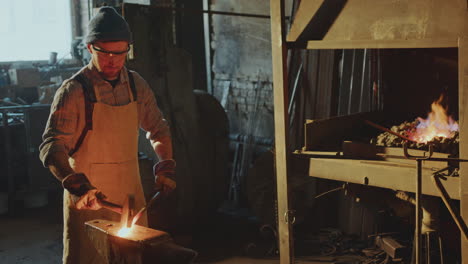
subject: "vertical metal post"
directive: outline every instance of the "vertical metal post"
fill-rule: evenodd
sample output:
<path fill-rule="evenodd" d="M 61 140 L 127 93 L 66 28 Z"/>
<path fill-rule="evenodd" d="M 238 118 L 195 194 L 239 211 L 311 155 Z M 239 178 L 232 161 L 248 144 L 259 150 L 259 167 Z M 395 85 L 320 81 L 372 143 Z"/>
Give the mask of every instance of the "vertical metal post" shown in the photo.
<path fill-rule="evenodd" d="M 359 111 L 362 112 L 370 111 L 369 107 L 366 105 L 365 109 L 364 107 L 363 102 L 364 101 L 364 97 L 367 96 L 368 88 L 368 83 L 366 83 L 366 71 L 368 66 L 367 55 L 368 49 L 364 49 L 363 62 L 362 72 L 361 81 L 360 95 L 359 106 Z"/>
<path fill-rule="evenodd" d="M 288 126 L 289 123 L 287 111 L 288 103 L 288 87 L 287 64 L 287 53 L 285 35 L 285 31 L 284 0 L 270 0 L 271 25 L 273 80 L 274 109 L 275 131 L 275 154 L 276 168 L 277 190 L 278 214 L 278 228 L 280 256 L 280 264 L 286 264 L 293 263 L 293 248 L 291 236 L 291 217 L 289 209 L 288 194 L 287 167 Z"/>
<path fill-rule="evenodd" d="M 459 157 L 462 159 L 468 159 L 468 122 L 466 121 L 468 116 L 468 106 L 466 102 L 468 102 L 468 90 L 465 88 L 468 87 L 468 38 L 464 36 L 459 38 L 458 43 L 458 94 L 459 116 L 460 117 L 459 128 L 460 133 L 459 136 L 460 140 L 459 149 Z M 468 163 L 460 163 L 460 212 L 462 219 L 466 222 L 468 222 Z M 465 263 L 468 262 L 468 240 L 465 239 L 461 239 L 461 263 Z"/>
<path fill-rule="evenodd" d="M 356 59 L 355 61 L 356 55 L 356 50 L 353 50 L 352 61 L 351 76 L 350 80 L 350 84 L 348 106 L 348 110 L 346 114 L 352 114 L 352 113 L 353 95 L 352 97 L 354 87 L 355 69 Z"/>
<path fill-rule="evenodd" d="M 211 40 L 210 35 L 211 37 L 210 24 L 210 14 L 206 12 L 203 14 L 204 28 L 204 33 L 205 53 L 206 75 L 207 91 L 210 95 L 214 93 L 214 89 L 212 83 L 211 62 Z M 203 0 L 203 10 L 208 11 L 210 11 L 211 6 L 210 5 L 210 0 Z"/>
<path fill-rule="evenodd" d="M 5 157 L 6 165 L 6 172 L 8 184 L 8 210 L 10 215 L 12 215 L 14 211 L 15 190 L 14 178 L 11 163 L 12 165 L 11 156 L 12 158 L 11 139 L 10 129 L 8 125 L 8 114 L 6 109 L 2 113 L 3 127 L 4 135 L 3 140 L 4 138 Z"/>
<path fill-rule="evenodd" d="M 421 236 L 422 218 L 421 202 L 422 184 L 422 160 L 420 159 L 416 159 L 417 163 L 416 187 L 416 200 L 415 217 L 416 221 L 415 230 L 415 243 L 416 248 L 415 252 L 416 264 L 420 264 L 421 262 L 421 256 L 422 240 Z"/>

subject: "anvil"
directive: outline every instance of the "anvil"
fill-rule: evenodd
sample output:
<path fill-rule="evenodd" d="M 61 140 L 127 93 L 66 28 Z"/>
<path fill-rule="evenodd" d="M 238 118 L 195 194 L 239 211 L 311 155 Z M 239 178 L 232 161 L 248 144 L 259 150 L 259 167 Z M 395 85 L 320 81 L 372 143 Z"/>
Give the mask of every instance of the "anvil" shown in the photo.
<path fill-rule="evenodd" d="M 176 245 L 168 233 L 161 231 L 137 225 L 132 226 L 129 233 L 123 237 L 118 235 L 121 226 L 119 222 L 104 220 L 93 220 L 85 223 L 85 226 L 88 236 L 99 253 L 105 260 L 105 264 L 120 264 L 124 263 L 139 264 L 162 263 L 181 264 L 191 263 L 197 255 L 196 251 Z"/>

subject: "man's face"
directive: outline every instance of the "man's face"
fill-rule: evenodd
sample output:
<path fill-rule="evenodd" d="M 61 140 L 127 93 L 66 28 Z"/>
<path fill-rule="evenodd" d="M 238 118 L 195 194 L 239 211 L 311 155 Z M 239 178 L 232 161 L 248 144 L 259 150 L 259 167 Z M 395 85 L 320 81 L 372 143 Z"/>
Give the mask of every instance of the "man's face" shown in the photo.
<path fill-rule="evenodd" d="M 129 43 L 126 41 L 112 41 L 110 42 L 96 42 L 92 44 L 88 44 L 87 48 L 92 55 L 92 61 L 95 66 L 98 70 L 101 75 L 104 79 L 111 80 L 118 78 L 120 71 L 124 65 L 126 57 L 129 47 Z"/>

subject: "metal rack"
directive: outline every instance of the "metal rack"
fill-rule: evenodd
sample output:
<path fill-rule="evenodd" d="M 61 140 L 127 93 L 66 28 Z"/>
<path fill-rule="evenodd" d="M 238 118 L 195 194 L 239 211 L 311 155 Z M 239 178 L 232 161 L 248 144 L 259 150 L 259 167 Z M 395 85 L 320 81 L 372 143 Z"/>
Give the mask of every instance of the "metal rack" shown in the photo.
<path fill-rule="evenodd" d="M 49 113 L 50 105 L 24 105 L 22 106 L 14 106 L 0 107 L 0 111 L 2 119 L 3 141 L 5 158 L 5 175 L 7 179 L 8 201 L 9 214 L 14 214 L 15 210 L 15 201 L 18 197 L 17 182 L 19 178 L 13 170 L 13 149 L 20 147 L 14 145 L 13 139 L 12 128 L 8 121 L 9 117 L 21 115 L 24 128 L 24 143 L 25 148 L 18 151 L 24 152 L 24 166 L 26 170 L 25 186 L 40 189 L 56 189 L 55 181 L 46 168 L 42 167 L 39 160 L 38 149 L 45 124 Z"/>

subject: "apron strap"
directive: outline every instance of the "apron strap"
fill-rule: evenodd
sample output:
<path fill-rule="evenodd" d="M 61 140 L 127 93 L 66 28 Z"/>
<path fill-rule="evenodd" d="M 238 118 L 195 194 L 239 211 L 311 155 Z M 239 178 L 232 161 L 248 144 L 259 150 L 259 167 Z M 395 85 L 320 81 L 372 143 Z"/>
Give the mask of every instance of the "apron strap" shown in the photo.
<path fill-rule="evenodd" d="M 74 148 L 69 152 L 69 156 L 72 156 L 79 148 L 83 142 L 87 132 L 93 128 L 92 119 L 94 107 L 94 102 L 95 104 L 96 100 L 93 87 L 90 84 L 87 78 L 81 73 L 74 75 L 72 79 L 77 81 L 81 84 L 83 91 L 84 96 L 85 112 L 85 126 L 78 139 L 76 143 Z"/>
<path fill-rule="evenodd" d="M 137 91 L 136 89 L 134 80 L 133 75 L 130 71 L 130 70 L 127 69 L 127 72 L 130 84 L 130 88 L 133 96 L 133 101 L 137 101 Z"/>

